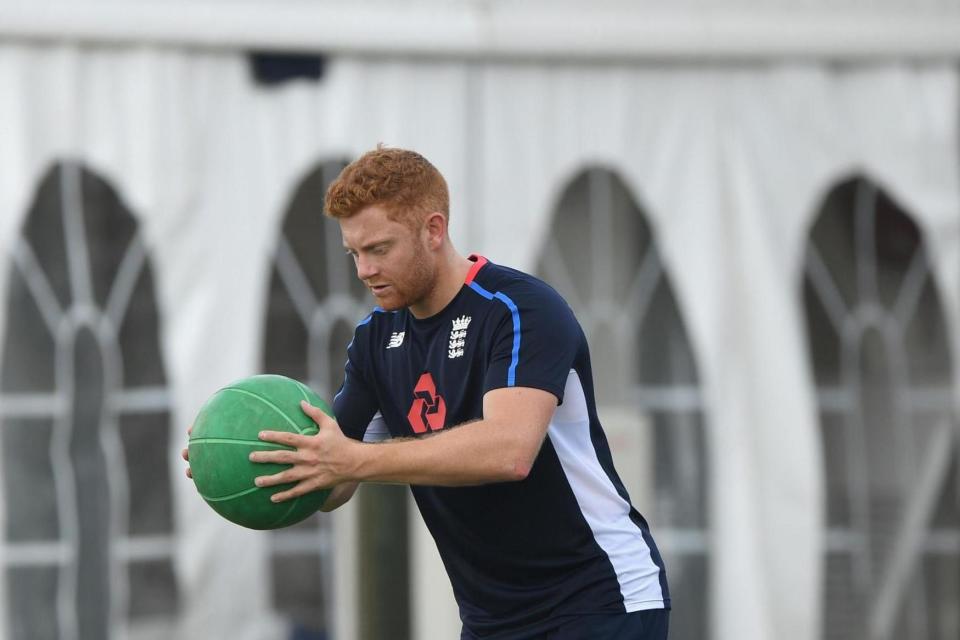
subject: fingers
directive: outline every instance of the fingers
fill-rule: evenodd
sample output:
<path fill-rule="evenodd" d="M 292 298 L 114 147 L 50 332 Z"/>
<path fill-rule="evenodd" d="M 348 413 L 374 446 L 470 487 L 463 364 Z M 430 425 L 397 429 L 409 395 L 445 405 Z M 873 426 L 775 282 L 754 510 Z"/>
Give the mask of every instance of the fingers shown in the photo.
<path fill-rule="evenodd" d="M 186 447 L 181 450 L 181 456 L 183 460 L 189 462 L 189 451 Z M 187 478 L 192 479 L 192 472 L 189 466 L 185 470 L 185 474 Z M 191 424 L 187 429 L 188 440 L 192 433 L 193 425 Z"/>
<path fill-rule="evenodd" d="M 248 458 L 251 462 L 262 463 L 295 464 L 301 461 L 301 457 L 298 451 L 293 451 L 285 449 L 275 449 L 277 450 L 260 451 L 256 451 L 249 454 Z"/>
<path fill-rule="evenodd" d="M 292 432 L 262 431 L 258 434 L 259 440 L 281 444 L 296 448 L 304 443 L 303 440 L 304 436 Z"/>
<path fill-rule="evenodd" d="M 321 488 L 314 479 L 310 481 L 302 481 L 290 489 L 276 493 L 271 496 L 271 501 L 276 503 L 285 501 L 296 498 Z"/>
<path fill-rule="evenodd" d="M 291 487 L 270 496 L 273 503 L 282 502 L 298 497 L 324 486 L 323 482 L 330 480 L 329 484 L 334 484 L 328 473 L 321 472 L 316 466 L 317 459 L 311 446 L 317 444 L 317 436 L 306 436 L 290 432 L 264 431 L 257 434 L 261 441 L 284 445 L 289 448 L 250 452 L 249 457 L 250 462 L 284 464 L 293 466 L 272 475 L 259 476 L 255 480 L 255 485 L 262 488 L 297 483 Z M 303 400 L 301 408 L 321 429 L 337 424 L 320 409 Z"/>
<path fill-rule="evenodd" d="M 189 462 L 189 452 L 188 448 L 183 448 L 181 451 L 181 456 L 184 461 Z M 186 467 L 185 472 L 186 477 L 192 479 L 192 474 L 191 470 L 189 466 Z"/>
<path fill-rule="evenodd" d="M 295 482 L 302 478 L 302 474 L 298 473 L 293 469 L 289 469 L 272 475 L 262 476 L 255 478 L 254 483 L 257 487 L 268 487 Z"/>
<path fill-rule="evenodd" d="M 181 456 L 185 461 L 189 461 L 189 455 L 188 448 L 183 448 L 181 452 Z M 187 430 L 188 438 L 192 432 L 193 425 L 190 425 Z"/>
<path fill-rule="evenodd" d="M 301 469 L 295 468 L 291 468 L 272 475 L 255 477 L 254 483 L 257 487 L 266 488 L 279 485 L 297 483 L 297 486 L 282 493 L 286 494 L 292 491 L 297 490 L 291 497 L 304 494 L 321 486 L 320 481 L 317 477 L 311 477 L 309 473 Z"/>
<path fill-rule="evenodd" d="M 307 491 L 297 491 L 297 487 L 295 487 L 287 491 L 275 493 L 270 498 L 272 502 L 277 503 L 286 501 L 304 494 Z"/>
<path fill-rule="evenodd" d="M 331 418 L 319 408 L 310 404 L 305 400 L 300 403 L 301 408 L 304 412 L 307 415 L 315 421 L 319 427 L 326 422 L 333 422 L 332 418 Z"/>

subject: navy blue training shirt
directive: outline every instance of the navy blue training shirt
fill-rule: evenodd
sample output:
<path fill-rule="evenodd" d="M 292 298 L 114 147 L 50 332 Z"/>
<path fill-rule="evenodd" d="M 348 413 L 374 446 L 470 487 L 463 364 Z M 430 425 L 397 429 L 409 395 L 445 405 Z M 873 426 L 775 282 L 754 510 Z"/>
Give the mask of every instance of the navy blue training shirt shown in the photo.
<path fill-rule="evenodd" d="M 406 309 L 388 313 L 378 308 L 358 325 L 348 351 L 345 380 L 332 408 L 346 435 L 369 441 L 426 434 L 482 418 L 482 397 L 490 390 L 512 386 L 538 388 L 554 394 L 560 403 L 551 419 L 546 438 L 526 480 L 467 487 L 411 486 L 414 497 L 436 543 L 450 579 L 464 626 L 475 635 L 500 639 L 525 638 L 555 626 L 565 616 L 671 607 L 664 566 L 646 522 L 633 507 L 612 463 L 610 451 L 596 413 L 589 353 L 585 337 L 570 307 L 555 290 L 532 276 L 471 256 L 474 264 L 457 296 L 437 315 L 418 320 Z"/>

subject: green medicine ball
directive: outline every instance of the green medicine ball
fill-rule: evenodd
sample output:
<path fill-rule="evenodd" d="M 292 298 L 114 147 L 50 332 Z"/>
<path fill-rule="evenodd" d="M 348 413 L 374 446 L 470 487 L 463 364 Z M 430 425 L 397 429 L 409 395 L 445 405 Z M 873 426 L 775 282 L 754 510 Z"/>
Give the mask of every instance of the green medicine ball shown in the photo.
<path fill-rule="evenodd" d="M 306 435 L 317 434 L 317 424 L 301 410 L 300 401 L 306 400 L 332 417 L 332 410 L 318 395 L 298 381 L 279 375 L 258 375 L 239 380 L 216 392 L 201 409 L 194 423 L 188 446 L 191 472 L 198 492 L 215 511 L 232 522 L 253 529 L 276 529 L 292 525 L 314 514 L 328 497 L 331 489 L 323 489 L 280 503 L 271 502 L 270 497 L 295 485 L 287 484 L 270 487 L 255 487 L 255 477 L 275 474 L 289 467 L 285 464 L 252 463 L 248 458 L 250 452 L 291 448 L 283 445 L 258 440 L 260 430 L 285 431 Z"/>

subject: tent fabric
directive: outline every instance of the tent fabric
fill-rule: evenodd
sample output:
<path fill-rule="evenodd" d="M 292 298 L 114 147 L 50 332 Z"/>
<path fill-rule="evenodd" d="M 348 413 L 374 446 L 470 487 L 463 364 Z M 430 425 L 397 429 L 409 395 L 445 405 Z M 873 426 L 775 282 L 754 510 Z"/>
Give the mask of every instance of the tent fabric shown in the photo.
<path fill-rule="evenodd" d="M 565 64 L 339 58 L 328 60 L 322 80 L 259 88 L 241 54 L 135 47 L 86 47 L 1 43 L 0 53 L 0 300 L 6 300 L 13 251 L 38 181 L 50 165 L 64 159 L 80 162 L 113 184 L 141 225 L 158 287 L 163 352 L 174 403 L 170 457 L 177 511 L 177 572 L 182 591 L 181 637 L 200 638 L 211 628 L 237 640 L 280 637 L 283 622 L 271 612 L 266 589 L 236 587 L 268 584 L 267 538 L 225 523 L 198 499 L 178 457 L 187 426 L 205 399 L 224 382 L 256 372 L 260 355 L 270 262 L 288 200 L 309 168 L 326 159 L 355 156 L 380 142 L 417 149 L 437 165 L 451 184 L 452 238 L 462 252 L 481 252 L 495 262 L 532 269 L 559 197 L 569 179 L 585 166 L 607 166 L 623 178 L 647 213 L 689 331 L 701 375 L 708 435 L 711 541 L 710 627 L 714 638 L 815 640 L 820 635 L 824 536 L 824 469 L 800 294 L 807 234 L 826 192 L 855 173 L 878 182 L 915 216 L 934 257 L 933 270 L 951 327 L 954 362 L 960 361 L 960 184 L 957 69 L 937 64 L 828 67 L 812 63 L 738 66 Z"/>

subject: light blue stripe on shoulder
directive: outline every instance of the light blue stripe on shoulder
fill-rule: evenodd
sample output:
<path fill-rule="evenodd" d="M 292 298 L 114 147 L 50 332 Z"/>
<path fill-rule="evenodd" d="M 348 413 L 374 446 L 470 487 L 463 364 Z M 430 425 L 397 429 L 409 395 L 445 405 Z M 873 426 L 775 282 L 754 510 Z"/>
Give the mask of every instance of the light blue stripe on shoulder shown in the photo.
<path fill-rule="evenodd" d="M 515 386 L 516 369 L 518 364 L 521 335 L 519 310 L 510 297 L 501 292 L 491 293 L 480 285 L 474 281 L 469 284 L 470 288 L 488 300 L 497 299 L 504 303 L 510 311 L 512 316 L 513 330 L 513 343 L 511 363 L 508 372 L 507 386 Z"/>
<path fill-rule="evenodd" d="M 467 285 L 476 292 L 485 298 L 489 300 L 493 299 L 494 295 L 478 284 L 474 281 Z"/>
<path fill-rule="evenodd" d="M 511 387 L 515 385 L 516 369 L 518 364 L 521 334 L 519 310 L 510 297 L 498 291 L 493 297 L 495 297 L 506 305 L 510 311 L 512 316 L 513 330 L 513 343 L 511 363 L 508 372 L 507 386 Z"/>

